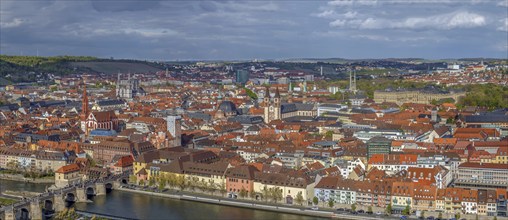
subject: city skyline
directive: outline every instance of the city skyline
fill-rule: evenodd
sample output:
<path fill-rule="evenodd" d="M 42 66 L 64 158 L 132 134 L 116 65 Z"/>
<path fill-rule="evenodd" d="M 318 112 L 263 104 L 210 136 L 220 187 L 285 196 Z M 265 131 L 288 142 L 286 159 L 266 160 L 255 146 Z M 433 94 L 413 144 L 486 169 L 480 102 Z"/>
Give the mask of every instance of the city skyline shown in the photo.
<path fill-rule="evenodd" d="M 430 59 L 478 57 L 507 58 L 508 48 L 508 0 L 437 1 L 429 0 L 422 1 L 368 0 L 303 1 L 124 1 L 120 3 L 116 1 L 16 1 L 2 0 L 0 10 L 0 54 L 53 56 L 58 55 L 85 55 L 101 57 L 159 60 L 239 60 L 260 59 L 327 58 L 333 57 L 351 59 L 370 58 L 397 58 L 410 57 Z"/>

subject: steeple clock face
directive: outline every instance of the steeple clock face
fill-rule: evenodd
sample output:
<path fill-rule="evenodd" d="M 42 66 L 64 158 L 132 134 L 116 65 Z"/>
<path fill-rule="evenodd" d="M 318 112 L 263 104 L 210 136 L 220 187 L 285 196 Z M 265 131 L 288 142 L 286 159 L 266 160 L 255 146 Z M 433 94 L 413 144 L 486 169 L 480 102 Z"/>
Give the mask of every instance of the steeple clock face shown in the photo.
<path fill-rule="evenodd" d="M 272 106 L 270 106 L 269 111 L 272 112 L 274 111 L 274 107 Z"/>

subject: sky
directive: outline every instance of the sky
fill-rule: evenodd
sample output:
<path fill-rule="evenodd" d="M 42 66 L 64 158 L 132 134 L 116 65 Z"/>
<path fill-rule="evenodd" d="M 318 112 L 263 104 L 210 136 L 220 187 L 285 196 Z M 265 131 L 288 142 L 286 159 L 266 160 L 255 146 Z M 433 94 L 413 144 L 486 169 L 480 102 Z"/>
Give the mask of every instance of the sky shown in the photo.
<path fill-rule="evenodd" d="M 96 0 L 0 0 L 0 54 L 53 56 L 58 55 L 82 55 L 102 57 L 155 60 L 235 60 L 309 58 L 424 58 L 428 59 L 481 57 L 498 58 L 508 58 L 508 0 L 327 0 L 221 1 L 174 1 L 140 0 L 130 1 L 114 0 L 110 1 Z"/>

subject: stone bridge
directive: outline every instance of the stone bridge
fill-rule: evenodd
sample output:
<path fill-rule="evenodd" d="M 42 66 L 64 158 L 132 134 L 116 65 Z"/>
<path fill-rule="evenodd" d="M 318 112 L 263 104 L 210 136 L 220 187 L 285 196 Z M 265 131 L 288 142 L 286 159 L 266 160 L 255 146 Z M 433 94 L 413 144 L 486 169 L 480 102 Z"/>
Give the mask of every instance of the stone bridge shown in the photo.
<path fill-rule="evenodd" d="M 43 219 L 43 213 L 59 212 L 77 202 L 87 202 L 89 197 L 94 196 L 104 195 L 111 190 L 120 186 L 122 182 L 126 183 L 128 178 L 128 174 L 122 174 L 92 181 L 88 181 L 83 183 L 52 190 L 48 192 L 42 193 L 35 197 L 24 199 L 13 204 L 12 205 L 0 208 L 0 220 L 30 220 L 28 219 L 36 220 Z"/>

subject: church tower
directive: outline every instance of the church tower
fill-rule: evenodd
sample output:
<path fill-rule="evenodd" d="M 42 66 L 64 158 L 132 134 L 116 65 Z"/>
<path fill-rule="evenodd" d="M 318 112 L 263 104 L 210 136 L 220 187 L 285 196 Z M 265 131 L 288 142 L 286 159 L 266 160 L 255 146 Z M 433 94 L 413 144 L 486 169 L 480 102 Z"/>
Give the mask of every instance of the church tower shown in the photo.
<path fill-rule="evenodd" d="M 270 94 L 269 87 L 266 87 L 265 94 L 263 100 L 264 118 L 265 123 L 269 123 L 270 121 L 270 105 L 271 107 L 270 98 Z"/>
<path fill-rule="evenodd" d="M 89 111 L 88 104 L 88 100 L 86 86 L 86 80 L 83 80 L 83 85 L 84 85 L 83 89 L 82 106 L 81 115 L 80 113 L 81 129 L 85 132 L 85 136 L 88 136 L 88 127 L 86 121 L 88 117 Z"/>
<path fill-rule="evenodd" d="M 276 88 L 276 92 L 274 96 L 273 101 L 274 114 L 273 119 L 276 120 L 280 120 L 281 118 L 281 102 L 280 93 L 278 87 Z"/>

